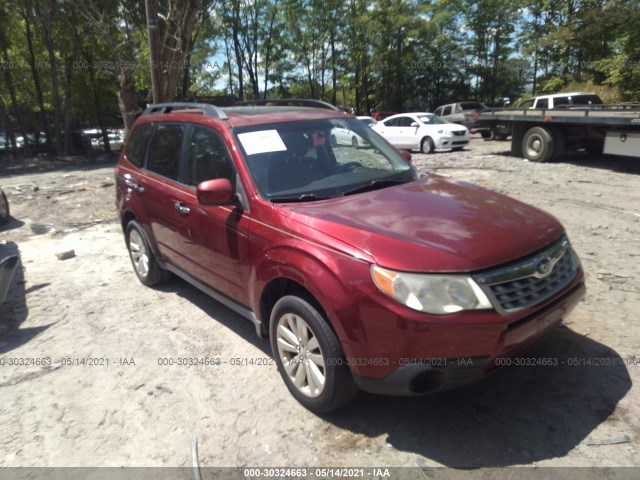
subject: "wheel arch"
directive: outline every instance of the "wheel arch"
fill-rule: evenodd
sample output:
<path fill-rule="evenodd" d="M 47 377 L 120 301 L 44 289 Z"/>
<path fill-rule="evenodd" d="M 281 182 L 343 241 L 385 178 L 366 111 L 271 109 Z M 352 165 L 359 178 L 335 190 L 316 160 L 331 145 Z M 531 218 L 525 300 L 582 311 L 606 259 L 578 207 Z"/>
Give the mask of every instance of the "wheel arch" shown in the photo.
<path fill-rule="evenodd" d="M 430 135 L 428 134 L 424 134 L 421 138 L 418 145 L 418 149 L 423 153 L 432 153 L 435 149 L 435 142 L 434 138 Z M 431 146 L 428 151 L 423 151 L 425 150 L 423 147 L 424 143 L 427 139 L 431 142 Z"/>
<path fill-rule="evenodd" d="M 353 299 L 349 294 L 340 274 L 341 270 L 340 262 L 332 262 L 325 252 L 316 252 L 307 246 L 306 250 L 289 246 L 271 249 L 263 255 L 263 261 L 257 265 L 255 283 L 256 287 L 253 297 L 254 310 L 261 320 L 261 330 L 263 335 L 268 335 L 271 312 L 276 302 L 285 295 L 297 295 L 310 303 L 326 318 L 329 325 L 342 344 L 344 349 L 349 350 L 345 340 L 349 337 L 347 331 L 350 327 L 338 322 L 336 311 L 353 308 Z M 355 314 L 351 318 L 358 318 Z"/>
<path fill-rule="evenodd" d="M 126 241 L 126 234 L 128 225 L 132 221 L 136 221 L 140 226 L 145 239 L 150 247 L 153 253 L 160 262 L 164 261 L 159 251 L 155 238 L 145 223 L 138 218 L 131 210 L 127 210 L 122 213 L 121 219 L 121 225 L 123 232 L 125 235 L 125 243 Z"/>

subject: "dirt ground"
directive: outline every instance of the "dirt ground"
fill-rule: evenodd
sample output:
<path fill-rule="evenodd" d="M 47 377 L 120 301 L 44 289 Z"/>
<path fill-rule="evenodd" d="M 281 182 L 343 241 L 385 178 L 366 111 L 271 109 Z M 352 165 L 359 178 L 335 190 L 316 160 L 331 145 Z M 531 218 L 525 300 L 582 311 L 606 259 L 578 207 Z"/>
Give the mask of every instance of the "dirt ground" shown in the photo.
<path fill-rule="evenodd" d="M 250 323 L 177 278 L 155 289 L 141 286 L 132 270 L 114 208 L 113 157 L 8 165 L 0 158 L 0 183 L 9 198 L 13 220 L 0 230 L 5 249 L 19 248 L 23 268 L 17 273 L 7 301 L 0 308 L 0 466 L 191 466 L 193 439 L 197 439 L 200 466 L 422 467 L 640 467 L 640 257 L 640 160 L 610 157 L 590 158 L 582 153 L 568 154 L 560 163 L 536 164 L 508 155 L 509 143 L 475 138 L 465 152 L 414 155 L 414 164 L 427 171 L 466 180 L 515 197 L 554 214 L 563 222 L 586 270 L 588 295 L 561 327 L 526 357 L 560 359 L 557 367 L 509 367 L 476 386 L 427 397 L 399 398 L 362 394 L 342 412 L 319 417 L 303 409 L 288 393 L 271 359 L 267 340 L 258 340 Z M 216 359 L 211 366 L 170 366 L 165 359 L 208 357 Z M 31 233 L 32 224 L 50 224 L 54 230 L 41 236 Z M 72 249 L 76 256 L 60 261 L 55 254 Z M 601 478 L 601 474 L 587 469 L 580 478 Z M 615 468 L 607 478 L 622 478 Z M 466 470 L 448 470 L 451 478 Z"/>

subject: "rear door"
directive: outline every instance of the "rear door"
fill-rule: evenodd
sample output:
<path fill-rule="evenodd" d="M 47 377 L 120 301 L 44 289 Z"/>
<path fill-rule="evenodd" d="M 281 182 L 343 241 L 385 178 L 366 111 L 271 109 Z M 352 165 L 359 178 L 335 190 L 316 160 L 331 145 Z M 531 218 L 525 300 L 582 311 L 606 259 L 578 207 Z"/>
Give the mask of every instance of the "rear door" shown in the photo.
<path fill-rule="evenodd" d="M 379 133 L 390 143 L 395 146 L 397 146 L 398 138 L 398 118 L 392 118 L 380 122 L 375 126 L 375 130 Z"/>
<path fill-rule="evenodd" d="M 148 148 L 146 165 L 146 169 L 140 172 L 138 184 L 141 188 L 140 198 L 147 216 L 146 220 L 152 231 L 160 253 L 163 258 L 175 264 L 180 264 L 180 256 L 178 234 L 180 219 L 176 211 L 175 198 L 180 194 L 181 188 L 178 182 L 180 161 L 187 125 L 174 123 L 159 123 L 155 129 Z"/>

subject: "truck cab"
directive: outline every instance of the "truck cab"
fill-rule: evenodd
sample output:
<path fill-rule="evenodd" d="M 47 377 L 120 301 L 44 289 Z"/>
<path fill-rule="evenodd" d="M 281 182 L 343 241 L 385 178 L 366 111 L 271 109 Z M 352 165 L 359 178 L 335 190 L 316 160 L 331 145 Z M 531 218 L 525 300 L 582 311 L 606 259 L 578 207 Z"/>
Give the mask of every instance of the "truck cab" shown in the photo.
<path fill-rule="evenodd" d="M 534 97 L 521 106 L 536 109 L 570 108 L 583 107 L 594 105 L 601 105 L 604 103 L 596 93 L 573 92 L 571 93 L 563 93 Z"/>

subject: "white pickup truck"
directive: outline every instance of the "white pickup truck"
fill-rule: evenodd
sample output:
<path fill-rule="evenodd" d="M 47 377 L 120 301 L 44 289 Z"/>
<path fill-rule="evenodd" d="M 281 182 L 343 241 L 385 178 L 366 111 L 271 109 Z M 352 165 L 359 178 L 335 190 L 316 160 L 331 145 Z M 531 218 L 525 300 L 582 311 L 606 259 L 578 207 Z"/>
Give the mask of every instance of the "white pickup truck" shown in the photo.
<path fill-rule="evenodd" d="M 578 92 L 573 92 L 569 93 L 563 93 L 539 96 L 525 100 L 516 107 L 522 109 L 528 108 L 535 109 L 543 109 L 564 108 L 581 107 L 595 105 L 601 105 L 604 103 L 598 95 L 594 93 Z"/>

